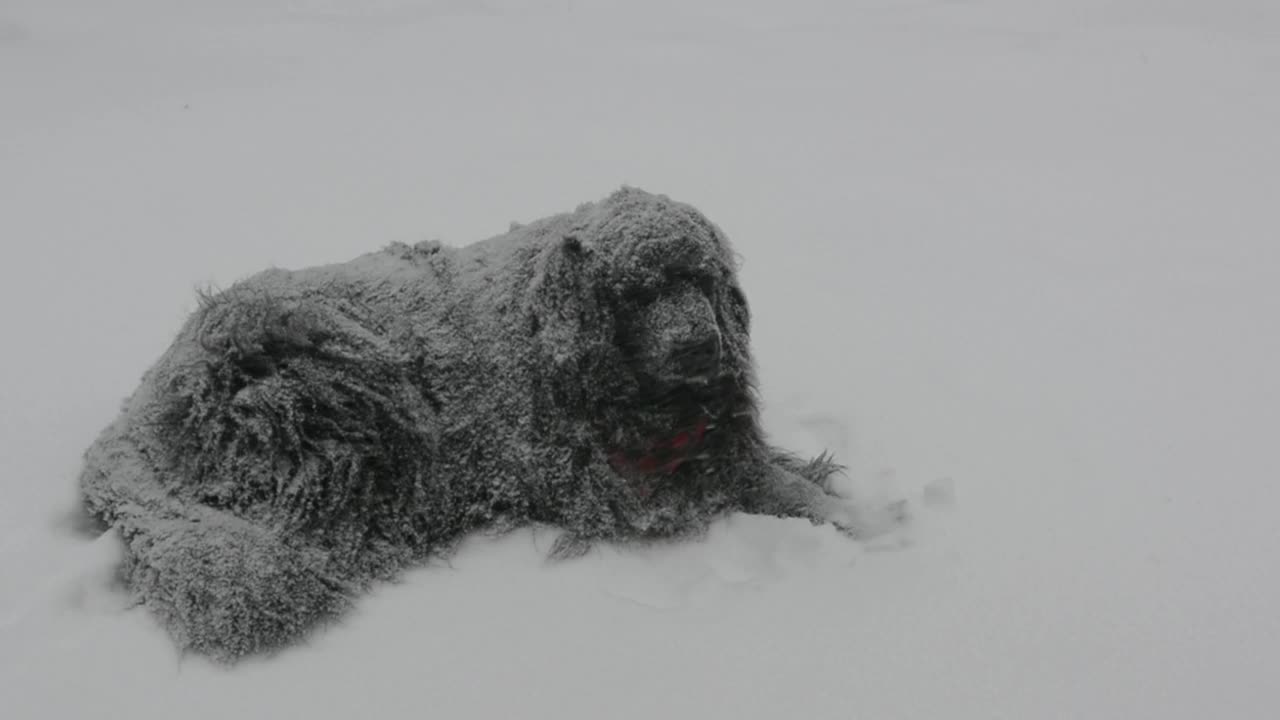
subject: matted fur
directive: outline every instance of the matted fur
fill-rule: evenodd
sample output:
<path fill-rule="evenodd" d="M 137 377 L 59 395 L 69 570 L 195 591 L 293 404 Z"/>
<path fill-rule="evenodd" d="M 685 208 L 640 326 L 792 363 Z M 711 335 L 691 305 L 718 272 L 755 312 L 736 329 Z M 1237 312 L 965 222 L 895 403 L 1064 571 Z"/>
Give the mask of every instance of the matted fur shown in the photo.
<path fill-rule="evenodd" d="M 470 531 L 541 523 L 564 529 L 552 552 L 572 556 L 596 541 L 695 535 L 717 516 L 734 509 L 852 525 L 850 508 L 827 492 L 825 482 L 838 468 L 826 455 L 809 462 L 768 446 L 759 427 L 749 346 L 749 314 L 726 237 L 695 209 L 660 196 L 625 188 L 606 199 L 457 250 L 432 243 L 397 245 L 346 263 L 297 271 L 269 270 L 207 297 L 87 455 L 81 482 L 87 510 L 119 530 L 127 548 L 125 574 L 133 594 L 155 612 L 181 646 L 226 660 L 282 646 L 343 611 L 363 587 L 433 555 L 444 554 Z M 667 471 L 642 471 L 648 447 L 683 448 Z"/>

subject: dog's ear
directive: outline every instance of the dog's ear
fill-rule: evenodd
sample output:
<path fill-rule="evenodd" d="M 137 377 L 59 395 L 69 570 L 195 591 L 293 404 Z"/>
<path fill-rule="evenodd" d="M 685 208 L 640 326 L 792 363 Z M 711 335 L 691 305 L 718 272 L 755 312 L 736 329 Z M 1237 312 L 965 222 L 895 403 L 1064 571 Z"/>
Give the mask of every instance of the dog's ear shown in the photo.
<path fill-rule="evenodd" d="M 588 268 L 592 250 L 577 235 L 569 234 L 548 244 L 535 260 L 534 275 L 530 283 L 528 302 L 530 330 L 536 342 L 557 366 L 576 360 L 584 349 L 596 343 L 604 325 Z"/>

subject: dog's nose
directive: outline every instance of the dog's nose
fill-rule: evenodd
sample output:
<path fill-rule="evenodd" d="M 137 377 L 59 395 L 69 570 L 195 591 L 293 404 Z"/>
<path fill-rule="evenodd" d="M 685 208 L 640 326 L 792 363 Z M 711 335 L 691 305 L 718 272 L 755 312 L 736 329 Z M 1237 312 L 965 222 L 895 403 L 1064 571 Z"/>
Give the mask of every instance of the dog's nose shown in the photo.
<path fill-rule="evenodd" d="M 699 377 L 712 374 L 718 367 L 721 351 L 719 338 L 713 338 L 707 340 L 688 344 L 678 348 L 675 354 L 677 364 L 687 377 Z"/>

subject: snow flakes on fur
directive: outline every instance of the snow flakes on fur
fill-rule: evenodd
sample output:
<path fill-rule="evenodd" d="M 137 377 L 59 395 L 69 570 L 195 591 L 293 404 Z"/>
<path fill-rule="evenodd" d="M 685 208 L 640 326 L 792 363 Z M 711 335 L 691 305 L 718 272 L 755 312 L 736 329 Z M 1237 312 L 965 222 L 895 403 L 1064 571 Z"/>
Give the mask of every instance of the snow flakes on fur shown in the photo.
<path fill-rule="evenodd" d="M 283 646 L 342 613 L 364 586 L 450 548 L 469 532 L 541 522 L 565 529 L 552 554 L 571 557 L 596 541 L 695 535 L 726 510 L 744 510 L 840 522 L 847 515 L 822 486 L 837 468 L 826 456 L 807 462 L 768 447 L 758 426 L 748 334 L 749 316 L 726 237 L 695 209 L 660 196 L 625 188 L 608 198 L 457 250 L 435 243 L 401 244 L 340 264 L 294 271 L 268 270 L 206 298 L 127 403 L 123 413 L 88 450 L 81 485 L 88 511 L 119 530 L 127 548 L 126 576 L 134 594 L 156 614 L 181 646 L 226 660 Z M 660 471 L 617 466 L 616 459 L 669 451 L 682 453 Z M 702 427 L 693 441 L 681 428 Z"/>

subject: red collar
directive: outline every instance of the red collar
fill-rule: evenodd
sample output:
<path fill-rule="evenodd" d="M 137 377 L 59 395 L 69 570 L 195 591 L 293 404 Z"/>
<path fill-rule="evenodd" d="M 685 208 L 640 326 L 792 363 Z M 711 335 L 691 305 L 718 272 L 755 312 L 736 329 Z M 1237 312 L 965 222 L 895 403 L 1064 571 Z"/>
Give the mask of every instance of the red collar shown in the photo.
<path fill-rule="evenodd" d="M 687 461 L 705 437 L 710 425 L 709 417 L 700 417 L 694 426 L 680 431 L 673 436 L 652 443 L 648 448 L 637 453 L 623 450 L 615 450 L 610 455 L 610 465 L 618 472 L 626 477 L 647 476 L 673 473 Z M 651 490 L 646 483 L 641 483 L 636 490 L 646 496 Z"/>

